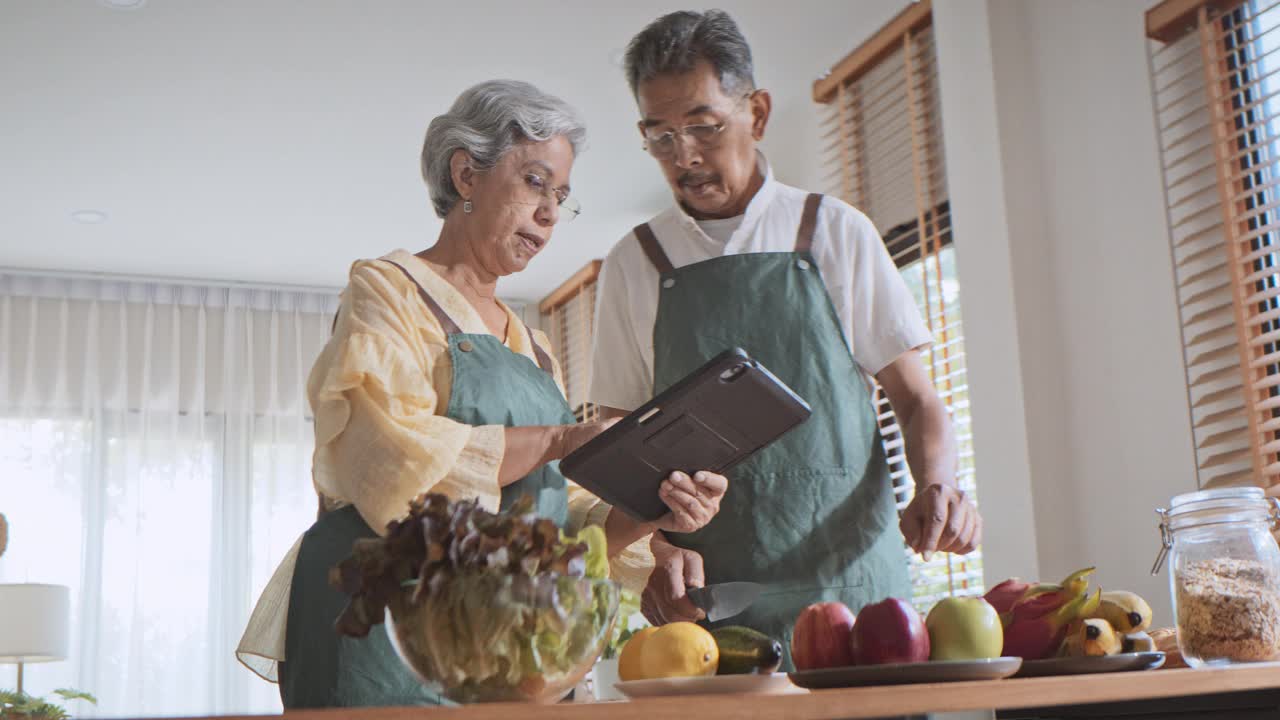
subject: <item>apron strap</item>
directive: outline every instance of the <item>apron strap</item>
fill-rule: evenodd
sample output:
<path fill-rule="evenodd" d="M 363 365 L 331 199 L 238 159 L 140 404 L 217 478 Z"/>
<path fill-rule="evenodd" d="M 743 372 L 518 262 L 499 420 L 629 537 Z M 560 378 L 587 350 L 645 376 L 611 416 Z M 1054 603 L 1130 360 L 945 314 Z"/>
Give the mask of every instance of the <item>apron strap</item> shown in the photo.
<path fill-rule="evenodd" d="M 812 193 L 807 196 L 804 207 L 795 245 L 795 253 L 806 253 L 810 251 L 817 220 L 817 214 L 823 195 L 818 193 Z"/>
<path fill-rule="evenodd" d="M 399 269 L 413 284 L 417 289 L 421 298 L 431 312 L 439 322 L 447 335 L 461 334 L 461 329 L 447 314 L 416 280 L 408 270 L 394 261 L 385 260 L 390 264 Z"/>
<path fill-rule="evenodd" d="M 795 252 L 801 253 L 810 251 L 817 222 L 817 213 L 823 197 L 821 193 L 812 193 L 807 196 L 802 214 L 801 222 L 797 234 Z M 660 273 L 667 273 L 673 271 L 674 267 L 652 231 L 648 223 L 644 223 L 634 229 L 635 234 L 649 260 Z"/>
<path fill-rule="evenodd" d="M 633 231 L 641 245 L 647 257 L 658 271 L 662 274 L 671 272 L 675 269 L 647 222 L 635 227 Z"/>
<path fill-rule="evenodd" d="M 401 270 L 417 288 L 422 299 L 428 308 L 440 323 L 448 335 L 461 334 L 461 329 L 413 277 L 406 268 L 393 261 L 385 261 Z M 531 329 L 525 323 L 525 328 L 532 346 L 540 368 L 549 374 L 553 374 L 553 367 L 550 358 L 534 339 Z"/>
<path fill-rule="evenodd" d="M 554 376 L 554 369 L 550 357 L 539 345 L 535 339 L 532 331 L 526 323 L 525 328 L 539 366 L 543 371 L 550 375 Z"/>
<path fill-rule="evenodd" d="M 461 332 L 460 328 L 429 295 L 405 268 L 394 261 L 387 260 L 387 262 L 402 271 L 419 291 L 420 296 L 424 302 L 443 328 L 447 335 L 457 334 Z M 335 331 L 341 308 L 335 314 L 331 323 L 330 336 Z"/>
<path fill-rule="evenodd" d="M 318 520 L 328 513 L 344 507 L 350 503 L 325 496 L 324 494 L 317 490 L 316 493 L 318 502 L 317 517 Z"/>

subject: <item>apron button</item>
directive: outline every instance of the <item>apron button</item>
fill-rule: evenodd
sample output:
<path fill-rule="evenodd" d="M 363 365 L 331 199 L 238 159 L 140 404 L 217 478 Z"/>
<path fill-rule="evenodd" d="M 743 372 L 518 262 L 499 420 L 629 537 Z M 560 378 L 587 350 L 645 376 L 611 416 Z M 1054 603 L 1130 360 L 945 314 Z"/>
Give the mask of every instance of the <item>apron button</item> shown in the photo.
<path fill-rule="evenodd" d="M 463 352 L 470 352 L 475 348 L 472 342 L 468 340 L 463 340 L 458 343 L 458 349 Z"/>
<path fill-rule="evenodd" d="M 803 259 L 799 259 L 796 264 L 799 269 L 803 270 L 807 270 L 810 268 L 810 264 L 807 260 Z"/>
<path fill-rule="evenodd" d="M 672 288 L 676 283 L 675 278 L 667 278 L 662 281 L 662 287 L 668 289 Z"/>

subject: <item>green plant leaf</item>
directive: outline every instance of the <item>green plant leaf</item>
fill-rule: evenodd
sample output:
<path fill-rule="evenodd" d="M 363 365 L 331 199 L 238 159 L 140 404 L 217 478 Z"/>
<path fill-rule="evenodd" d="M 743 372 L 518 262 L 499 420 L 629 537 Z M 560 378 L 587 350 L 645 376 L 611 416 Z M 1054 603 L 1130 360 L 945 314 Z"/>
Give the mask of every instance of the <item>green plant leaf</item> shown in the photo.
<path fill-rule="evenodd" d="M 57 705 L 46 702 L 39 702 L 33 709 L 30 714 L 36 718 L 43 720 L 67 720 L 69 716 L 65 709 Z"/>
<path fill-rule="evenodd" d="M 52 693 L 66 700 L 72 700 L 76 699 L 83 700 L 96 705 L 98 701 L 94 695 L 88 692 L 65 688 L 54 690 Z"/>
<path fill-rule="evenodd" d="M 42 707 L 49 704 L 40 699 L 28 697 L 26 701 L 19 703 L 14 706 L 14 710 L 20 714 L 32 715 L 37 713 Z"/>

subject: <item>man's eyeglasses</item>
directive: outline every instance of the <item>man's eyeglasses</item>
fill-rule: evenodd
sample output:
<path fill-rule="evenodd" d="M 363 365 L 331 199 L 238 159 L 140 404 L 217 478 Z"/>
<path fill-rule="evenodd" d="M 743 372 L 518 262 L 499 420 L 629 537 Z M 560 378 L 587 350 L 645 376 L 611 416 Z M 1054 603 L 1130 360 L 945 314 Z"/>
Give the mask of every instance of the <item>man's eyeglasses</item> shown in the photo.
<path fill-rule="evenodd" d="M 668 158 L 674 155 L 676 147 L 676 137 L 686 138 L 699 150 L 711 150 L 718 147 L 722 134 L 728 123 L 727 119 L 716 124 L 691 124 L 676 129 L 659 132 L 646 130 L 644 134 L 645 138 L 644 147 L 652 156 L 659 158 Z M 734 106 L 730 113 L 736 112 L 743 102 L 753 95 L 753 91 L 742 96 Z"/>

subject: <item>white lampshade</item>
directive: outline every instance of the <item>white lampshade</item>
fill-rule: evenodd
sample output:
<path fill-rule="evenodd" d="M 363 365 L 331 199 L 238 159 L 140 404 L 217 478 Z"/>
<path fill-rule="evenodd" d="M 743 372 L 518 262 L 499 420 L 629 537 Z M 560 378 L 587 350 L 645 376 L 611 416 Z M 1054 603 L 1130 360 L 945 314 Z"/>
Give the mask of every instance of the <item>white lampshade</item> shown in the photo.
<path fill-rule="evenodd" d="M 63 660 L 69 655 L 69 638 L 70 594 L 66 586 L 41 584 L 0 584 L 0 663 L 33 663 Z"/>

